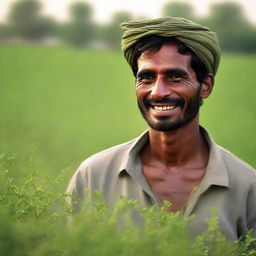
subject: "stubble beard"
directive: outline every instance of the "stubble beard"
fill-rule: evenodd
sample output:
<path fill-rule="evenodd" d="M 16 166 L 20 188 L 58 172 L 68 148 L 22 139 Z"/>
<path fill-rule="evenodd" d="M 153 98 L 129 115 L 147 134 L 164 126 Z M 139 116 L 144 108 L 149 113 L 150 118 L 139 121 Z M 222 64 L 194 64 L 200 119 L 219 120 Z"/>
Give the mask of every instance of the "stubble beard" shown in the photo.
<path fill-rule="evenodd" d="M 157 121 L 153 120 L 150 116 L 146 114 L 142 106 L 141 105 L 140 101 L 137 101 L 138 107 L 143 117 L 150 127 L 155 130 L 160 131 L 166 132 L 169 131 L 174 131 L 186 125 L 187 124 L 196 117 L 199 111 L 201 103 L 200 94 L 200 90 L 198 90 L 194 96 L 188 103 L 188 104 L 184 105 L 184 104 L 179 106 L 181 109 L 186 108 L 183 112 L 182 116 L 178 119 L 174 121 L 171 121 L 167 119 L 170 117 L 158 117 Z"/>

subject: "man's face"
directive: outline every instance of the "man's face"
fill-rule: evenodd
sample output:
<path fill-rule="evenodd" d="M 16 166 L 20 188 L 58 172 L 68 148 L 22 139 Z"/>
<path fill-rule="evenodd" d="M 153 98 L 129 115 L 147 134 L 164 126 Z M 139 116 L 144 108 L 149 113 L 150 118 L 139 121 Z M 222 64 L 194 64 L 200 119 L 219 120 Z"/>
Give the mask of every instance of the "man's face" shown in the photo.
<path fill-rule="evenodd" d="M 197 116 L 200 106 L 200 91 L 201 87 L 191 66 L 191 54 L 185 55 L 178 53 L 178 46 L 171 44 L 165 44 L 158 52 L 146 52 L 142 53 L 138 60 L 138 71 L 136 79 L 136 92 L 139 108 L 144 118 L 152 129 L 163 131 L 169 131 L 177 129 L 183 126 L 192 120 Z"/>

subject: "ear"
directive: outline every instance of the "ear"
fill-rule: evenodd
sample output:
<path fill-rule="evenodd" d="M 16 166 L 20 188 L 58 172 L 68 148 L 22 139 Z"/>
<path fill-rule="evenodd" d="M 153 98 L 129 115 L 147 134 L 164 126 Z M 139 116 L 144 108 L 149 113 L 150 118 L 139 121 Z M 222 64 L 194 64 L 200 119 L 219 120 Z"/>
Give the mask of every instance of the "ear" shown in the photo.
<path fill-rule="evenodd" d="M 212 73 L 208 73 L 208 74 L 204 80 L 201 87 L 200 93 L 200 97 L 203 99 L 207 98 L 211 93 L 214 85 L 214 75 Z"/>

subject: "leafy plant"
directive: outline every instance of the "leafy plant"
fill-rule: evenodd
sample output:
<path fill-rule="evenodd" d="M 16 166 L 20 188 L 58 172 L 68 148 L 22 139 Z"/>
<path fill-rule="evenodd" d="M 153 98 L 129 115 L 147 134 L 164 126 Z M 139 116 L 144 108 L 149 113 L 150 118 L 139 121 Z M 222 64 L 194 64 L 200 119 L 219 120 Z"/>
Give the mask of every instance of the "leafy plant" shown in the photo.
<path fill-rule="evenodd" d="M 100 192 L 93 193 L 87 192 L 87 197 L 80 212 L 76 215 L 65 200 L 72 195 L 58 192 L 58 187 L 61 183 L 64 173 L 52 181 L 48 177 L 44 183 L 38 177 L 37 173 L 33 171 L 25 177 L 25 181 L 18 184 L 10 175 L 7 164 L 0 173 L 0 251 L 1 255 L 27 256 L 58 255 L 66 256 L 73 255 L 107 256 L 112 255 L 128 256 L 133 255 L 147 255 L 204 256 L 247 256 L 256 255 L 255 244 L 256 239 L 252 237 L 252 232 L 248 233 L 244 241 L 240 240 L 233 243 L 228 242 L 218 230 L 218 220 L 213 210 L 212 217 L 209 221 L 209 228 L 200 236 L 192 241 L 189 236 L 188 223 L 191 218 L 184 218 L 178 213 L 171 213 L 167 210 L 171 207 L 169 202 L 164 202 L 161 207 L 156 206 L 149 208 L 140 208 L 136 201 L 121 197 L 114 207 L 106 206 Z M 144 225 L 140 226 L 133 223 L 132 214 L 139 214 L 144 221 Z"/>

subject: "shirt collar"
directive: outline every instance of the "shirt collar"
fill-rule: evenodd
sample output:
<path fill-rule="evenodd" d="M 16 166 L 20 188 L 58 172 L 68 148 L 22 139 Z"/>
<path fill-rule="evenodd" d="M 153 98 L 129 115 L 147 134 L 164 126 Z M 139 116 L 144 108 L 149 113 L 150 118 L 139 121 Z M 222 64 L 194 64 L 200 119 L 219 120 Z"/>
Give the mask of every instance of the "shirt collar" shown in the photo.
<path fill-rule="evenodd" d="M 129 170 L 135 170 L 136 163 L 139 159 L 139 153 L 144 146 L 148 141 L 149 139 L 149 135 L 148 130 L 146 130 L 139 136 L 133 140 L 130 146 L 126 152 L 125 152 L 119 171 L 119 173 L 122 173 L 124 171 L 129 172 Z"/>
<path fill-rule="evenodd" d="M 200 131 L 206 140 L 208 144 L 209 148 L 209 158 L 206 170 L 206 172 L 201 184 L 203 187 L 213 185 L 223 186 L 228 187 L 229 185 L 229 181 L 228 174 L 224 159 L 221 151 L 221 147 L 216 144 L 213 139 L 207 131 L 207 130 L 200 126 Z M 138 137 L 133 140 L 130 146 L 125 153 L 122 162 L 121 166 L 119 170 L 119 174 L 122 174 L 124 172 L 128 172 L 128 173 L 136 171 L 136 167 L 140 162 L 139 153 L 144 146 L 149 140 L 149 136 L 148 129 Z"/>
<path fill-rule="evenodd" d="M 209 158 L 207 166 L 205 175 L 202 181 L 202 185 L 210 186 L 211 185 L 216 185 L 228 187 L 229 185 L 229 180 L 227 168 L 225 162 L 223 158 L 222 148 L 215 143 L 213 139 L 208 132 L 204 128 L 200 126 L 200 131 L 203 135 L 207 142 L 209 147 Z"/>

